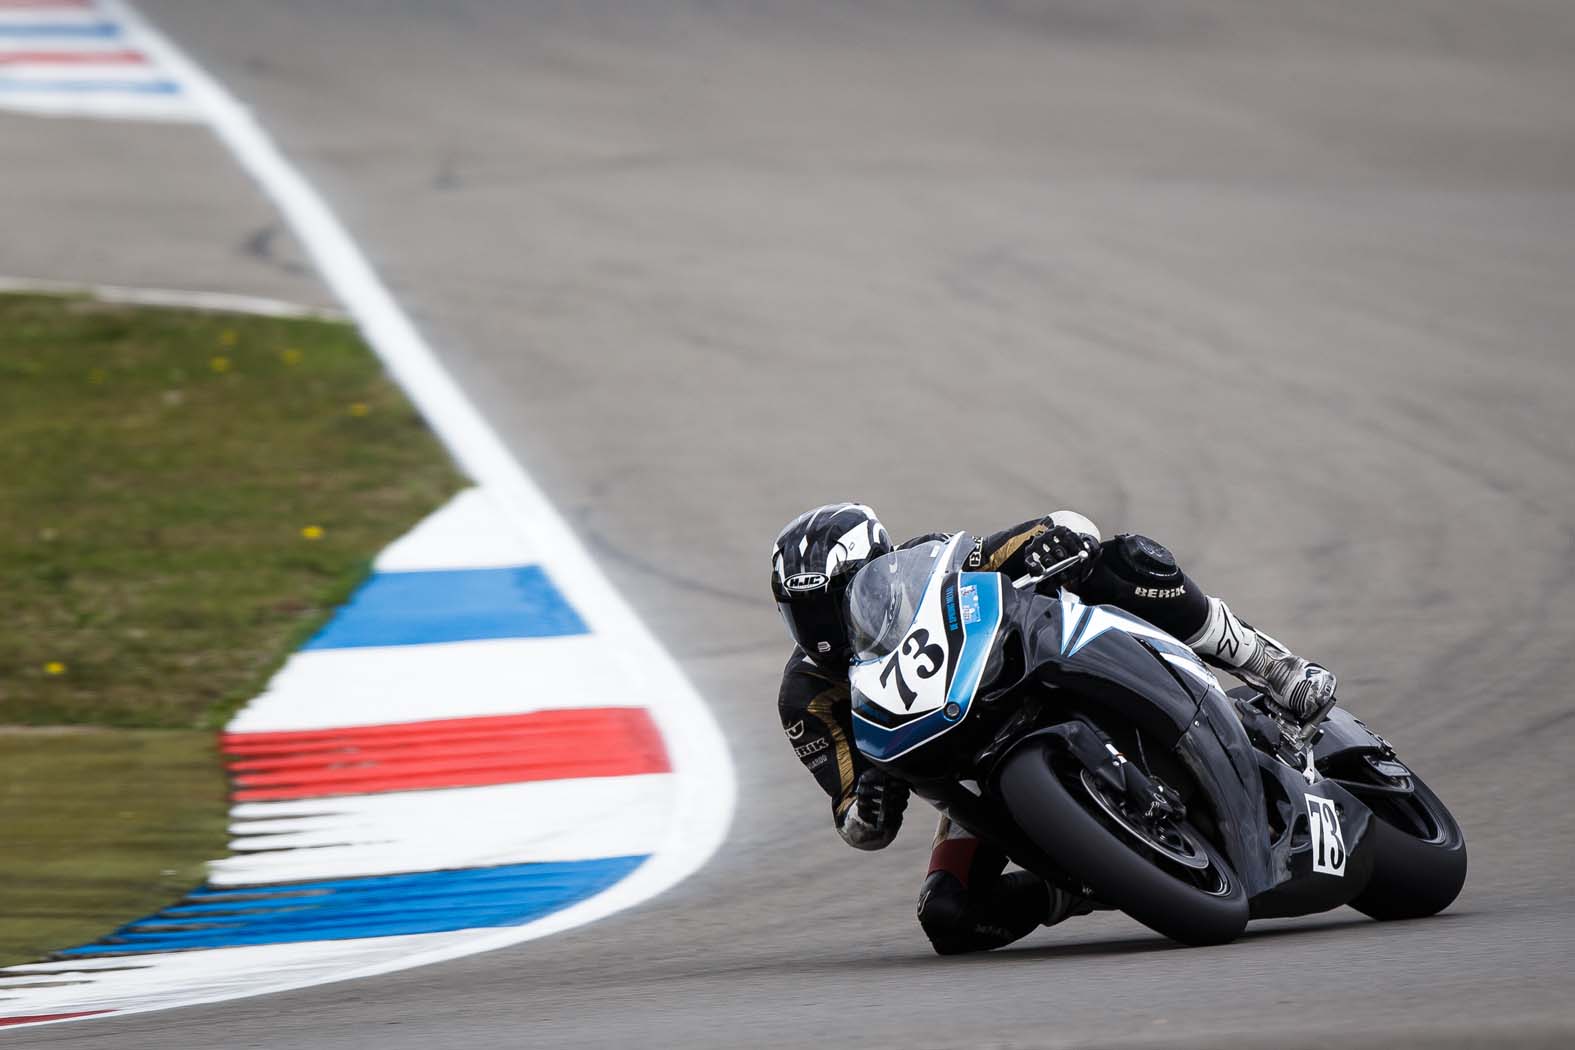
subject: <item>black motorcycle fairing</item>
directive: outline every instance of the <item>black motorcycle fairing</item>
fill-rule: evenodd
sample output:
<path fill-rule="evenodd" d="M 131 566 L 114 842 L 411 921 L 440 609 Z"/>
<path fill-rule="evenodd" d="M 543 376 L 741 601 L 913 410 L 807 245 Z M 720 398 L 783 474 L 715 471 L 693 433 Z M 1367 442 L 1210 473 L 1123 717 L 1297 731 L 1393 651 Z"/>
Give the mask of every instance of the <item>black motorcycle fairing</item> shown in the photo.
<path fill-rule="evenodd" d="M 1281 726 L 1255 703 L 1261 695 L 1249 686 L 1233 689 L 1227 694 L 1248 738 L 1258 745 L 1251 751 L 1262 784 L 1269 845 L 1264 857 L 1269 889 L 1252 899 L 1253 918 L 1286 917 L 1325 911 L 1349 902 L 1359 895 L 1369 881 L 1374 862 L 1374 849 L 1368 833 L 1372 817 L 1369 808 L 1340 784 L 1323 776 L 1310 785 L 1303 771 L 1286 763 Z M 1357 754 L 1392 759 L 1393 753 L 1386 742 L 1343 708 L 1335 708 L 1323 724 L 1314 748 L 1316 768 L 1326 774 L 1330 765 Z M 1311 836 L 1309 796 L 1335 803 L 1347 857 L 1341 875 L 1331 876 L 1314 871 L 1312 857 L 1315 845 Z"/>
<path fill-rule="evenodd" d="M 993 762 L 987 782 L 992 793 L 996 790 L 995 775 L 1006 758 L 1024 747 L 1052 744 L 1115 791 L 1138 796 L 1152 790 L 1146 775 L 1139 770 L 1110 742 L 1109 738 L 1094 726 L 1080 719 L 1073 719 L 1017 736 L 1008 747 L 992 755 Z"/>
<path fill-rule="evenodd" d="M 1110 629 L 1081 647 L 1073 656 L 1040 664 L 1043 677 L 1080 694 L 1096 696 L 1118 719 L 1137 725 L 1149 739 L 1171 750 L 1197 785 L 1202 798 L 1189 797 L 1189 806 L 1205 805 L 1211 819 L 1213 838 L 1235 869 L 1250 896 L 1271 888 L 1275 881 L 1261 846 L 1268 841 L 1268 824 L 1255 749 L 1223 692 L 1168 663 L 1154 640 Z M 1057 646 L 1063 636 L 1060 616 L 1047 616 L 1038 636 L 1042 638 L 1053 629 Z M 1027 663 L 1036 665 L 1032 652 Z"/>
<path fill-rule="evenodd" d="M 1069 641 L 1093 614 L 1087 606 L 1070 605 L 1053 596 L 1027 595 L 1008 605 L 1007 614 L 1017 633 L 1011 644 L 1020 645 L 1026 674 L 1015 683 L 989 682 L 988 705 L 1012 696 L 1021 704 L 1031 695 L 1048 693 L 1054 700 L 1000 727 L 1000 734 L 975 757 L 976 776 L 985 784 L 1008 754 L 1028 740 L 1047 734 L 1062 738 L 1064 747 L 1097 774 L 1111 766 L 1104 726 L 1134 726 L 1157 751 L 1128 755 L 1146 768 L 1173 755 L 1196 784 L 1202 797 L 1177 784 L 1192 806 L 1202 806 L 1208 815 L 1206 825 L 1251 895 L 1274 885 L 1261 845 L 1270 839 L 1255 751 L 1223 693 L 1167 663 L 1159 642 L 1116 629 L 1104 630 L 1066 654 Z M 1101 733 L 1097 749 L 1087 737 L 1067 728 L 1080 715 Z M 1141 741 L 1114 740 L 1116 747 L 1142 751 Z M 1069 610 L 1080 622 L 1066 624 Z M 1060 724 L 1045 727 L 1046 718 Z M 1148 769 L 1164 779 L 1162 770 Z"/>
<path fill-rule="evenodd" d="M 1181 683 L 1159 654 L 1134 636 L 1120 630 L 1105 630 L 1068 652 L 1063 651 L 1076 626 L 1065 624 L 1068 607 L 1056 597 L 1034 595 L 1015 609 L 1027 683 L 1064 689 L 1107 709 L 1112 716 L 1137 727 L 1162 747 L 1171 749 L 1194 722 L 1200 698 Z M 1105 608 L 1077 606 L 1070 607 L 1074 613 L 1091 608 L 1107 616 Z"/>
<path fill-rule="evenodd" d="M 1320 728 L 1320 735 L 1313 744 L 1315 763 L 1321 768 L 1327 763 L 1346 753 L 1363 751 L 1392 755 L 1393 751 L 1388 742 L 1343 708 L 1337 706 L 1331 710 Z"/>
<path fill-rule="evenodd" d="M 1325 779 L 1309 785 L 1302 775 L 1269 755 L 1256 753 L 1258 765 L 1268 788 L 1265 794 L 1282 818 L 1266 854 L 1271 879 L 1270 888 L 1252 897 L 1250 904 L 1252 918 L 1290 917 L 1327 911 L 1350 902 L 1366 888 L 1374 867 L 1374 848 L 1369 832 L 1372 818 L 1369 808 L 1336 783 Z M 1314 857 L 1318 847 L 1311 823 L 1312 804 L 1309 798 L 1332 802 L 1338 814 L 1345 855 L 1339 875 L 1315 872 Z"/>
<path fill-rule="evenodd" d="M 1174 749 L 1208 800 L 1216 826 L 1217 841 L 1252 897 L 1272 887 L 1278 879 L 1262 847 L 1271 837 L 1257 753 L 1226 697 L 1215 688 L 1203 697 L 1193 723 Z"/>

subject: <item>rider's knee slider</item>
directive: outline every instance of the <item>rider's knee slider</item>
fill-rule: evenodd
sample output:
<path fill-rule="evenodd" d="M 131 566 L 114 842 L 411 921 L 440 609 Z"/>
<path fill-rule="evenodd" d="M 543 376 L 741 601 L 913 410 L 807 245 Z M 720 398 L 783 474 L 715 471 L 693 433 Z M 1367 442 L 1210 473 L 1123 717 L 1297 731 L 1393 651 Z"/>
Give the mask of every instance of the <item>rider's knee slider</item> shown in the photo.
<path fill-rule="evenodd" d="M 967 892 L 959 880 L 949 872 L 937 870 L 930 873 L 923 883 L 918 903 L 917 914 L 920 925 L 938 953 L 949 954 L 967 950 L 965 940 L 970 927 L 967 911 Z"/>

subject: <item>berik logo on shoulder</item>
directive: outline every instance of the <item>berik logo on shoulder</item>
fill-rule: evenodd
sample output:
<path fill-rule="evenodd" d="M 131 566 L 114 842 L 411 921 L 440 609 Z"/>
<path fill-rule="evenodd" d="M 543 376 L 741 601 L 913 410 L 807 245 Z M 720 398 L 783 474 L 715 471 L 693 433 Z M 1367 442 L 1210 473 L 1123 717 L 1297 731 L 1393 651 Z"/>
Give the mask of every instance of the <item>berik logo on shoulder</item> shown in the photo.
<path fill-rule="evenodd" d="M 783 585 L 787 591 L 805 591 L 825 588 L 829 578 L 823 573 L 809 572 L 797 574 L 786 579 Z"/>

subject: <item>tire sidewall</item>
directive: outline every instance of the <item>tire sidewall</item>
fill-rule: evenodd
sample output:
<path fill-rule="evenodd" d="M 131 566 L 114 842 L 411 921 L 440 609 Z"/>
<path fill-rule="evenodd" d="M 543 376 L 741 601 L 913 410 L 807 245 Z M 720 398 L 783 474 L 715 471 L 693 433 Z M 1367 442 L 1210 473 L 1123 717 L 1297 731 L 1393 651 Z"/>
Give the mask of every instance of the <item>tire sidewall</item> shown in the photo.
<path fill-rule="evenodd" d="M 1196 837 L 1231 888 L 1223 895 L 1212 895 L 1169 874 L 1080 804 L 1052 767 L 1048 745 L 1022 747 L 1006 759 L 996 782 L 1011 818 L 1035 844 L 1068 872 L 1092 887 L 1102 900 L 1115 906 L 1152 929 L 1187 945 L 1223 944 L 1240 935 L 1248 920 L 1248 903 L 1242 881 L 1218 850 L 1201 835 Z"/>
<path fill-rule="evenodd" d="M 1373 871 L 1366 887 L 1350 903 L 1353 908 L 1381 921 L 1421 918 L 1443 911 L 1455 900 L 1464 885 L 1468 863 L 1463 833 L 1457 821 L 1435 793 L 1413 771 L 1414 792 L 1445 830 L 1444 842 L 1428 843 L 1383 820 L 1377 812 L 1373 812 L 1369 828 L 1373 854 Z"/>

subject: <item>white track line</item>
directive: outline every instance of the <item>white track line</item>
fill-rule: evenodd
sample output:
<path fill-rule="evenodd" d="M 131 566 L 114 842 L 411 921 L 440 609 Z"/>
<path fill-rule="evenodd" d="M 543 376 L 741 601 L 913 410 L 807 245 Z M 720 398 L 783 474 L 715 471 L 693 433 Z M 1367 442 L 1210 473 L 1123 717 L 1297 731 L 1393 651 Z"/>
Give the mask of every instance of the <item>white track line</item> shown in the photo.
<path fill-rule="evenodd" d="M 526 925 L 480 933 L 461 944 L 415 952 L 402 959 L 349 969 L 330 978 L 294 979 L 202 999 L 131 1007 L 105 1017 L 271 992 L 396 971 L 502 947 L 580 926 L 651 899 L 699 869 L 720 847 L 732 818 L 737 784 L 720 729 L 679 668 L 604 577 L 579 540 L 445 370 L 329 207 L 240 102 L 123 0 L 103 0 L 103 10 L 141 34 L 143 47 L 178 77 L 213 128 L 280 211 L 374 350 L 463 468 L 494 498 L 533 549 L 553 552 L 545 564 L 592 630 L 610 642 L 663 732 L 678 783 L 672 830 L 653 856 L 631 876 L 600 895 Z"/>
<path fill-rule="evenodd" d="M 0 292 L 66 295 L 84 295 L 105 302 L 155 306 L 214 312 L 226 312 L 289 319 L 311 319 L 331 321 L 346 321 L 349 315 L 342 311 L 269 298 L 218 292 L 176 290 L 90 284 L 0 276 Z"/>

